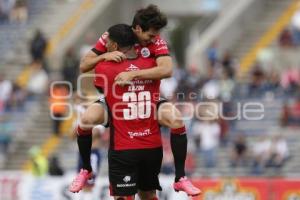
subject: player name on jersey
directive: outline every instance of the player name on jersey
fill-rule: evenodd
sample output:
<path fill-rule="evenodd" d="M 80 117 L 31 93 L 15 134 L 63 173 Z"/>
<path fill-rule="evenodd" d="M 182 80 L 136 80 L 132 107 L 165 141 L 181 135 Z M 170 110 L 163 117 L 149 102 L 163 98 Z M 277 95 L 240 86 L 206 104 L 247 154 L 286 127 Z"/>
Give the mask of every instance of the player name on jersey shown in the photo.
<path fill-rule="evenodd" d="M 128 91 L 142 91 L 146 88 L 145 87 L 144 85 L 140 85 L 136 86 L 137 85 L 133 85 L 128 87 Z"/>

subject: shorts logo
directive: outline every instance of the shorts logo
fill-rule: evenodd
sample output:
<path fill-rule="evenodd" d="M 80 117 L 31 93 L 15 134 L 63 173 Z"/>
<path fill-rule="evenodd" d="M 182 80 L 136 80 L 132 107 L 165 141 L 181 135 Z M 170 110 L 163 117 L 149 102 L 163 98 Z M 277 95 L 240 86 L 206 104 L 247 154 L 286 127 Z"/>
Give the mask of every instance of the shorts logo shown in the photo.
<path fill-rule="evenodd" d="M 145 58 L 149 57 L 150 55 L 150 50 L 146 47 L 145 47 L 141 49 L 141 55 Z"/>
<path fill-rule="evenodd" d="M 123 179 L 124 182 L 127 183 L 131 180 L 131 177 L 129 176 L 125 176 Z"/>

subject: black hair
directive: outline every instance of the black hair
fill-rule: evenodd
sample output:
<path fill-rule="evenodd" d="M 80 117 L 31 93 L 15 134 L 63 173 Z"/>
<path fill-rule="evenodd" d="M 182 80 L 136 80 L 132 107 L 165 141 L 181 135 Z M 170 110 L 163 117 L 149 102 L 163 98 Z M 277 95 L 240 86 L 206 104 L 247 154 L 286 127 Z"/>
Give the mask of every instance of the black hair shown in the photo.
<path fill-rule="evenodd" d="M 109 37 L 112 41 L 116 42 L 120 48 L 132 46 L 134 45 L 136 41 L 136 37 L 132 30 L 132 27 L 128 25 L 124 24 L 117 24 L 112 26 L 108 29 Z"/>
<path fill-rule="evenodd" d="M 142 29 L 143 31 L 147 31 L 151 28 L 158 31 L 159 30 L 163 28 L 167 25 L 167 19 L 166 15 L 162 13 L 156 5 L 150 4 L 150 5 L 137 11 L 135 15 L 132 24 L 133 29 L 134 27 L 135 29 L 138 24 Z"/>

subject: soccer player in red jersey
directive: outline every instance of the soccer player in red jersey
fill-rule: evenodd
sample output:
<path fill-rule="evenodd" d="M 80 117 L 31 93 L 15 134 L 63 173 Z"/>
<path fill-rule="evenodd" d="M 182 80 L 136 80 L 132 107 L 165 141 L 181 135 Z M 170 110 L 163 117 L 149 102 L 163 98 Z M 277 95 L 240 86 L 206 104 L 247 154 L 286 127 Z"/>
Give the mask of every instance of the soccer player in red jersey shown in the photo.
<path fill-rule="evenodd" d="M 156 118 L 156 112 L 159 101 L 159 94 L 160 80 L 136 79 L 132 80 L 132 84 L 123 86 L 118 85 L 115 81 L 115 77 L 121 72 L 127 71 L 149 69 L 156 65 L 155 60 L 138 56 L 133 46 L 135 38 L 130 26 L 123 24 L 117 24 L 108 29 L 109 37 L 106 46 L 109 52 L 116 49 L 126 53 L 127 59 L 120 63 L 114 62 L 101 62 L 95 67 L 95 75 L 101 74 L 106 76 L 104 85 L 102 78 L 96 76 L 95 81 L 95 87 L 100 88 L 104 91 L 109 118 L 110 130 L 110 146 L 108 155 L 110 188 L 111 194 L 116 199 L 125 199 L 129 196 L 135 195 L 138 191 L 141 200 L 150 200 L 157 199 L 156 194 L 156 190 L 161 190 L 158 177 L 160 171 L 162 160 L 162 144 L 159 125 Z"/>
<path fill-rule="evenodd" d="M 168 24 L 166 17 L 160 12 L 156 6 L 151 5 L 146 8 L 138 10 L 135 16 L 132 24 L 132 28 L 138 40 L 134 47 L 140 57 L 151 58 L 156 61 L 156 66 L 148 69 L 122 72 L 115 77 L 115 81 L 121 85 L 123 85 L 136 78 L 141 79 L 150 79 L 155 80 L 170 77 L 172 73 L 172 62 L 166 42 L 159 36 L 159 31 Z M 175 178 L 174 189 L 177 191 L 183 191 L 190 195 L 195 195 L 200 194 L 200 190 L 193 186 L 191 182 L 185 177 L 185 172 L 184 168 L 187 149 L 187 140 L 185 126 L 182 120 L 181 114 L 174 105 L 166 101 L 160 101 L 161 105 L 158 110 L 158 121 L 160 125 L 166 126 L 171 129 L 171 144 L 175 165 Z M 93 49 L 82 59 L 80 67 L 82 72 L 87 72 L 94 68 L 98 62 L 109 60 L 119 62 L 127 58 L 121 51 L 108 52 L 106 47 L 107 39 L 109 34 L 106 31 L 101 37 Z M 79 149 L 83 162 L 85 163 L 83 168 L 91 172 L 90 161 L 90 151 L 91 137 L 88 136 L 92 129 L 84 126 L 78 126 L 78 143 Z M 81 124 L 90 125 L 100 124 L 104 123 L 105 109 L 103 105 L 95 103 L 89 107 L 82 117 Z"/>

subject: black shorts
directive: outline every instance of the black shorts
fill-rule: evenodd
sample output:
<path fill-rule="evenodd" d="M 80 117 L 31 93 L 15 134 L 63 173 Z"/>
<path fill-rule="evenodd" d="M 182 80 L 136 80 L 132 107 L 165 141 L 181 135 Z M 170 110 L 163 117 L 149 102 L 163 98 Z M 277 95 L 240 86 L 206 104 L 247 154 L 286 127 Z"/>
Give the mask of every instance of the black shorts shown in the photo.
<path fill-rule="evenodd" d="M 109 150 L 108 156 L 109 172 L 110 190 L 111 196 L 128 196 L 135 195 L 139 190 L 144 191 L 159 190 L 161 191 L 162 189 L 160 185 L 158 176 L 160 172 L 162 161 L 163 154 L 162 147 L 150 149 L 126 150 L 117 151 L 113 150 Z"/>

